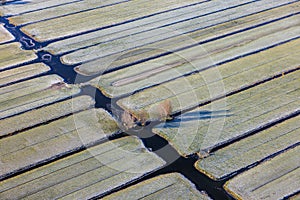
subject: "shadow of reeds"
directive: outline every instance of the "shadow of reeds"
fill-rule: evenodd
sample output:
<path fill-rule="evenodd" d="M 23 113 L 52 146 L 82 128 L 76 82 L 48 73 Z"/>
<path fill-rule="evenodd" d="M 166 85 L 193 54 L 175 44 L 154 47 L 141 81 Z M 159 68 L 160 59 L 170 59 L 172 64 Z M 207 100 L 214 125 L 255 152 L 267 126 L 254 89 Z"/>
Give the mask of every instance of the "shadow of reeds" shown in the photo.
<path fill-rule="evenodd" d="M 1 0 L 1 4 L 0 5 L 12 5 L 10 4 L 19 5 L 31 3 L 29 1 L 19 0 L 10 0 L 12 1 L 6 0 Z"/>
<path fill-rule="evenodd" d="M 212 119 L 221 118 L 226 118 L 234 115 L 229 111 L 231 110 L 225 110 L 211 111 L 207 111 L 203 110 L 205 111 L 199 111 L 189 112 L 181 115 L 177 117 L 172 120 L 165 123 L 162 127 L 163 128 L 178 128 L 178 127 L 183 125 L 186 122 L 196 121 Z"/>

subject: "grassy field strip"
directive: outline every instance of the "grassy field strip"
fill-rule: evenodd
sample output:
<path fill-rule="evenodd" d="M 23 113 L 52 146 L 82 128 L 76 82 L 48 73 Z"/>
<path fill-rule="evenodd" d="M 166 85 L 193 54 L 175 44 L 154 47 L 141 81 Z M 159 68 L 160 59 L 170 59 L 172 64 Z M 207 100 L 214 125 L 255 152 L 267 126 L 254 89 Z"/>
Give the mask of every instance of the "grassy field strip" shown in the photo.
<path fill-rule="evenodd" d="M 216 11 L 220 9 L 220 2 L 216 1 L 212 1 L 203 4 L 199 4 L 193 5 L 170 11 L 161 13 L 137 20 L 133 22 L 111 27 L 107 29 L 98 30 L 93 32 L 58 41 L 50 44 L 43 49 L 50 52 L 54 54 L 60 54 L 69 52 L 96 45 L 105 42 L 129 36 L 134 36 L 139 33 L 142 33 L 149 30 L 179 22 L 205 14 L 209 13 L 215 10 Z"/>
<path fill-rule="evenodd" d="M 293 145 L 300 142 L 300 123 L 299 125 L 300 116 L 290 119 L 270 128 L 256 134 L 234 143 L 215 152 L 208 157 L 200 160 L 195 164 L 196 168 L 203 173 L 216 180 L 224 178 L 236 172 L 262 160 Z"/>
<path fill-rule="evenodd" d="M 159 104 L 168 99 L 172 106 L 172 114 L 195 107 L 200 104 L 225 95 L 231 92 L 233 92 L 274 76 L 285 72 L 286 71 L 299 68 L 299 56 L 300 39 L 261 52 L 233 61 L 220 66 L 217 68 L 211 68 L 207 70 L 171 81 L 142 91 L 125 98 L 121 99 L 117 102 L 121 107 L 127 110 L 134 115 L 138 116 L 139 113 L 144 112 L 148 112 Z M 114 97 L 125 91 L 136 87 L 136 82 L 120 87 L 107 87 L 107 83 L 106 87 L 101 88 L 105 95 Z M 100 79 L 98 85 L 105 83 L 105 80 Z M 154 81 L 157 77 L 151 77 L 148 81 Z M 149 116 L 149 120 L 154 119 Z M 158 116 L 152 115 L 153 118 Z"/>
<path fill-rule="evenodd" d="M 129 199 L 133 200 L 146 199 L 178 199 L 209 200 L 210 198 L 206 195 L 198 191 L 193 184 L 182 175 L 178 173 L 170 173 L 172 174 L 160 175 L 125 189 L 119 191 L 103 198 L 105 200 L 118 200 Z"/>
<path fill-rule="evenodd" d="M 97 29 L 102 27 L 109 26 L 149 15 L 177 8 L 183 6 L 199 2 L 199 0 L 188 0 L 183 2 L 179 2 L 176 0 L 161 1 L 157 0 L 143 0 L 139 1 L 130 1 L 126 3 L 122 4 L 118 4 L 114 5 L 113 9 L 110 7 L 105 7 L 83 12 L 78 13 L 44 21 L 27 25 L 21 28 L 22 31 L 31 37 L 40 42 L 51 40 L 68 36 L 91 30 Z M 18 25 L 17 23 L 14 25 Z M 55 32 L 52 30 L 56 30 Z"/>
<path fill-rule="evenodd" d="M 87 145 L 90 145 L 104 139 L 108 136 L 114 134 L 119 131 L 118 127 L 114 119 L 103 109 L 92 109 L 76 113 L 72 115 L 26 131 L 0 140 L 0 147 L 1 151 L 0 155 L 1 165 L 1 172 L 0 177 L 4 177 L 19 170 L 26 169 L 49 160 L 66 154 L 66 153 L 74 151 Z"/>
<path fill-rule="evenodd" d="M 68 15 L 74 14 L 79 12 L 83 12 L 87 10 L 95 9 L 122 2 L 128 2 L 125 0 L 111 0 L 101 1 L 87 0 L 83 0 L 85 1 L 81 1 L 75 2 L 71 4 L 62 5 L 58 7 L 53 7 L 46 9 L 39 10 L 19 15 L 15 16 L 9 18 L 9 21 L 15 24 L 21 25 L 25 25 L 31 23 L 35 23 L 40 21 L 44 21 L 50 19 L 57 18 Z"/>
<path fill-rule="evenodd" d="M 107 42 L 101 43 L 100 44 L 71 53 L 62 57 L 62 61 L 67 64 L 74 64 L 80 62 L 84 62 L 107 56 L 115 54 L 122 52 L 124 55 L 124 52 L 129 50 L 159 41 L 190 31 L 189 26 L 194 23 L 190 21 L 185 21 L 181 23 L 177 23 L 166 27 L 164 26 L 161 28 L 151 29 L 142 33 L 134 34 Z M 215 12 L 223 8 L 225 6 L 220 3 L 204 11 L 202 11 L 203 15 Z M 237 6 L 247 1 L 248 2 L 252 0 L 245 0 L 236 2 Z M 199 17 L 193 21 L 199 24 Z M 195 13 L 196 16 L 201 14 L 200 13 Z M 228 8 L 231 6 L 226 4 Z M 176 17 L 174 21 L 176 22 Z"/>
<path fill-rule="evenodd" d="M 152 171 L 156 170 L 166 163 L 154 154 L 145 149 L 142 143 L 138 138 L 132 137 L 126 137 L 101 144 L 59 160 L 19 175 L 1 182 L 0 189 L 0 196 L 3 200 L 12 197 L 20 199 L 59 199 L 88 199 L 133 181 Z"/>
<path fill-rule="evenodd" d="M 224 127 L 226 127 L 226 129 L 233 128 L 231 127 L 235 128 L 241 123 L 243 123 L 252 118 L 253 116 L 258 116 L 260 112 L 264 113 L 268 109 L 269 109 L 271 102 L 275 102 L 274 101 L 280 105 L 280 104 L 284 105 L 292 102 L 296 99 L 293 99 L 297 93 L 299 80 L 295 79 L 296 80 L 290 80 L 292 81 L 286 83 L 286 87 L 282 86 L 278 86 L 273 88 L 266 91 L 265 90 L 263 94 L 255 94 L 248 98 L 244 100 L 238 102 L 239 106 L 242 107 L 238 110 L 235 110 L 235 115 L 239 115 L 241 117 L 238 119 L 232 120 L 228 118 L 224 124 Z M 219 105 L 218 109 L 226 109 L 226 107 L 234 106 L 234 105 L 238 103 L 229 101 L 230 102 L 227 102 L 225 107 L 220 107 Z M 256 111 L 257 109 L 258 108 L 262 108 L 262 110 L 255 113 L 257 114 L 255 115 L 254 114 L 254 113 L 250 115 L 246 112 Z M 255 101 L 258 99 L 262 99 L 265 101 L 259 102 Z M 287 95 L 286 96 L 282 96 L 281 97 L 282 93 Z M 270 107 L 274 108 L 274 104 Z M 245 128 L 245 123 L 244 126 Z"/>
<path fill-rule="evenodd" d="M 0 44 L 3 43 L 8 42 L 15 39 L 13 35 L 6 29 L 5 29 L 4 25 L 0 23 Z"/>
<path fill-rule="evenodd" d="M 226 183 L 225 188 L 228 192 L 238 199 L 243 199 L 248 200 L 253 199 L 282 199 L 287 196 L 291 195 L 298 191 L 300 186 L 300 160 L 296 158 L 299 157 L 300 151 L 300 146 L 298 146 L 285 152 L 243 173 L 238 175 Z M 298 136 L 298 142 L 300 141 Z"/>
<path fill-rule="evenodd" d="M 0 88 L 0 119 L 7 117 L 26 111 L 45 105 L 51 103 L 70 97 L 80 92 L 79 87 L 74 85 L 69 85 L 63 82 L 62 78 L 56 75 L 50 75 L 48 76 L 41 76 L 41 77 L 18 83 L 4 87 Z"/>
<path fill-rule="evenodd" d="M 213 102 L 205 106 L 197 108 L 177 117 L 173 120 L 164 124 L 158 125 L 153 131 L 157 134 L 168 140 L 181 155 L 186 156 L 195 153 L 201 154 L 202 151 L 207 151 L 238 138 L 247 135 L 252 132 L 279 120 L 287 117 L 299 111 L 299 78 L 300 70 L 257 86 L 233 95 Z M 189 101 L 187 98 L 185 101 Z"/>
<path fill-rule="evenodd" d="M 49 51 L 55 54 L 59 54 L 90 47 L 93 49 L 93 46 L 100 47 L 106 46 L 106 48 L 114 48 L 116 43 L 118 44 L 122 44 L 122 49 L 124 49 L 124 40 L 130 46 L 132 47 L 132 40 L 137 39 L 143 37 L 148 38 L 146 37 L 152 36 L 153 37 L 162 32 L 160 30 L 169 31 L 170 36 L 178 33 L 170 31 L 169 27 L 171 26 L 180 27 L 182 23 L 187 20 L 191 23 L 196 20 L 190 20 L 196 17 L 199 22 L 199 16 L 210 14 L 218 11 L 222 8 L 228 8 L 234 6 L 240 5 L 245 2 L 249 2 L 251 0 L 245 0 L 242 2 L 237 2 L 233 0 L 232 5 L 224 5 L 218 1 L 213 1 L 202 4 L 198 4 L 162 13 L 145 18 L 137 20 L 131 23 L 127 23 L 117 26 L 112 27 L 105 29 L 63 40 L 51 44 L 44 49 Z M 161 35 L 161 39 L 166 36 Z M 66 59 L 65 63 L 69 63 Z M 134 44 L 138 46 L 138 43 Z M 65 43 L 68 46 L 64 46 Z"/>
<path fill-rule="evenodd" d="M 122 54 L 126 54 L 126 51 L 132 50 L 136 48 L 172 37 L 177 36 L 184 33 L 207 26 L 208 25 L 202 22 L 200 26 L 199 20 L 202 18 L 198 18 L 191 21 L 186 21 L 165 27 L 155 29 L 144 32 L 126 37 L 114 40 L 110 42 L 101 43 L 98 45 L 83 49 L 73 53 L 71 53 L 62 57 L 62 61 L 68 64 L 74 64 L 80 62 L 84 62 L 107 56 L 117 54 L 122 52 Z M 223 19 L 223 23 L 227 19 L 228 13 L 232 13 L 236 12 L 236 10 L 240 11 L 238 7 L 232 10 L 232 12 L 230 8 L 228 11 L 217 13 L 219 15 L 217 18 Z M 217 4 L 219 5 L 211 8 L 204 11 L 208 13 L 212 13 L 219 10 L 225 6 L 221 4 Z M 212 19 L 216 18 L 216 16 L 211 16 L 206 20 L 211 22 Z M 248 9 L 256 5 L 252 4 L 248 4 Z M 242 4 L 248 1 L 242 2 L 238 1 L 237 4 Z M 196 29 L 194 24 L 196 24 L 197 28 Z M 120 55 L 115 57 L 122 56 Z M 239 16 L 241 15 L 239 12 Z"/>
<path fill-rule="evenodd" d="M 42 0 L 44 1 L 36 0 L 29 0 L 25 2 L 27 3 L 15 4 L 10 4 L 8 3 L 4 5 L 1 5 L 0 10 L 0 16 L 6 16 L 17 15 L 29 12 L 34 12 L 32 11 L 40 10 L 52 7 L 57 7 L 61 6 L 65 4 L 78 2 L 83 0 Z"/>
<path fill-rule="evenodd" d="M 232 88 L 235 83 L 229 81 L 233 76 L 250 79 L 253 78 L 252 83 L 262 80 L 261 76 L 265 77 L 272 74 L 277 73 L 283 70 L 288 70 L 298 66 L 299 60 L 296 55 L 299 51 L 300 44 L 299 39 L 262 52 L 239 59 L 219 66 L 215 69 L 211 68 L 199 73 L 174 80 L 169 83 L 165 83 L 160 86 L 154 87 L 157 88 L 170 87 L 180 82 L 184 82 L 188 83 L 188 86 L 182 86 L 184 92 L 184 87 L 188 87 L 189 91 L 191 84 L 194 89 L 195 88 L 217 81 L 216 78 L 208 76 L 213 72 L 220 74 L 219 80 L 220 79 L 230 85 L 225 85 L 225 87 Z M 107 96 L 113 98 L 125 95 L 160 83 L 183 75 L 187 70 L 191 71 L 194 67 L 190 65 L 181 66 L 180 63 L 185 61 L 180 61 L 172 64 L 158 65 L 145 65 L 139 69 L 135 66 L 130 67 L 103 75 L 92 80 L 91 83 L 98 88 Z M 258 79 L 256 80 L 252 77 L 246 78 L 243 74 L 251 73 L 251 69 Z M 245 84 L 245 80 L 239 80 L 244 82 L 240 84 Z M 177 95 L 183 91 L 174 93 Z M 194 83 L 194 79 L 199 81 Z M 205 78 L 206 76 L 211 78 Z M 167 94 L 163 94 L 165 97 Z"/>
<path fill-rule="evenodd" d="M 90 75 L 100 73 L 104 71 L 113 69 L 139 61 L 160 55 L 167 52 L 172 52 L 184 47 L 192 45 L 211 39 L 220 37 L 230 33 L 238 32 L 246 28 L 257 26 L 259 24 L 271 21 L 300 11 L 299 2 L 289 5 L 263 12 L 262 11 L 284 3 L 278 1 L 266 4 L 259 1 L 254 3 L 234 8 L 204 16 L 184 22 L 153 30 L 153 33 L 145 32 L 114 40 L 110 42 L 105 42 L 87 49 L 82 49 L 66 55 L 61 58 L 62 62 L 69 64 L 81 63 L 76 69 L 77 72 L 84 75 Z M 50 44 L 49 49 L 55 49 L 60 52 L 61 42 Z M 173 56 L 180 56 L 185 51 L 177 51 Z M 162 59 L 156 59 L 152 62 L 161 62 Z M 192 30 L 193 32 L 186 34 L 182 34 Z M 82 47 L 86 42 L 80 42 Z M 200 52 L 202 52 L 206 49 L 202 48 Z M 247 16 L 247 15 L 257 13 L 258 14 Z M 70 47 L 75 49 L 75 45 Z M 86 52 L 95 52 L 88 54 Z M 186 54 L 181 56 L 185 58 Z M 139 64 L 137 67 L 142 68 Z M 76 41 L 74 37 L 72 41 Z M 63 50 L 67 50 L 65 47 Z M 152 43 L 147 45 L 147 43 Z"/>
<path fill-rule="evenodd" d="M 4 85 L 10 84 L 14 82 L 29 78 L 34 76 L 42 74 L 49 71 L 50 69 L 50 67 L 42 63 L 34 63 L 36 64 L 32 64 L 19 67 L 10 69 L 10 70 L 1 71 L 0 74 L 0 87 L 2 87 Z"/>
<path fill-rule="evenodd" d="M 37 57 L 33 51 L 29 50 L 24 50 L 20 48 L 22 46 L 18 43 L 14 42 L 15 43 L 4 44 L 0 45 L 0 70 L 2 70 L 10 67 L 16 65 L 30 61 L 36 59 Z"/>
<path fill-rule="evenodd" d="M 74 98 L 53 104 L 37 109 L 32 110 L 18 115 L 1 120 L 0 123 L 1 130 L 0 131 L 0 136 L 5 136 L 16 132 L 25 129 L 56 119 L 73 113 L 87 109 L 93 106 L 95 102 L 91 97 L 87 96 L 80 96 L 75 98 Z"/>

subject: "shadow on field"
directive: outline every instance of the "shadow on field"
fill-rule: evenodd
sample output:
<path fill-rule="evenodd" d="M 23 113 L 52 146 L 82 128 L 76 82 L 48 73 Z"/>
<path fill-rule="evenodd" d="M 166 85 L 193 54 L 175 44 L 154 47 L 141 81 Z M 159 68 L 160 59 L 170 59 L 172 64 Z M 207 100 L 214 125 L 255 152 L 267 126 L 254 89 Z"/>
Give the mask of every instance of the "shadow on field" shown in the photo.
<path fill-rule="evenodd" d="M 163 128 L 177 128 L 181 125 L 183 125 L 180 123 L 195 121 L 213 119 L 220 118 L 224 118 L 229 117 L 234 115 L 229 111 L 231 110 L 225 110 L 211 111 L 207 111 L 203 110 L 205 111 L 199 111 L 191 112 L 183 114 L 164 124 Z"/>
<path fill-rule="evenodd" d="M 22 4 L 20 5 L 25 4 L 31 3 L 29 1 L 19 0 L 11 0 L 13 1 L 5 0 L 1 0 L 1 4 L 0 5 L 8 5 L 13 4 L 17 5 Z"/>

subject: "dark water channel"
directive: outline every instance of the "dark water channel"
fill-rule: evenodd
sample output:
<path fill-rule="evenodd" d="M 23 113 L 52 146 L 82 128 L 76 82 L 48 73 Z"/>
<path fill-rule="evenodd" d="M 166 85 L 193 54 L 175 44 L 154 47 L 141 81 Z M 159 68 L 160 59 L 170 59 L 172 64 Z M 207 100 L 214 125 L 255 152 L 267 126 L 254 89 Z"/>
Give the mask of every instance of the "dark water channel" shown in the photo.
<path fill-rule="evenodd" d="M 166 161 L 167 165 L 163 168 L 155 172 L 145 176 L 139 180 L 122 187 L 122 189 L 130 186 L 147 179 L 167 173 L 178 172 L 182 174 L 195 184 L 198 190 L 207 192 L 209 196 L 215 199 L 225 200 L 233 198 L 227 194 L 223 188 L 223 185 L 226 180 L 218 181 L 214 181 L 198 171 L 194 168 L 194 164 L 197 160 L 197 156 L 192 156 L 188 158 L 181 157 L 172 146 L 169 145 L 167 141 L 151 132 L 152 128 L 159 122 L 153 122 L 144 127 L 137 127 L 136 129 L 127 131 L 109 138 L 109 140 L 112 140 L 129 135 L 133 135 L 139 137 L 147 148 L 155 153 Z M 28 63 L 42 62 L 51 67 L 51 70 L 45 74 L 56 74 L 64 78 L 66 83 L 72 84 L 75 83 L 83 83 L 95 77 L 87 77 L 79 75 L 73 70 L 76 65 L 70 66 L 66 66 L 60 62 L 60 57 L 52 55 L 47 52 L 37 52 L 38 58 Z M 95 107 L 105 109 L 114 115 L 117 112 L 112 112 L 112 108 L 117 108 L 119 109 L 115 103 L 116 101 L 106 97 L 97 89 L 91 86 L 84 86 L 80 95 L 89 95 L 94 98 L 96 102 Z M 0 17 L 0 22 L 4 23 L 6 28 L 14 35 L 16 42 L 20 42 L 22 44 L 22 48 L 27 50 L 34 49 L 36 50 L 48 44 L 46 43 L 39 43 L 31 39 L 20 31 L 19 27 L 16 27 L 8 23 L 6 19 Z M 102 196 L 104 196 L 121 189 L 120 187 L 108 193 Z"/>

